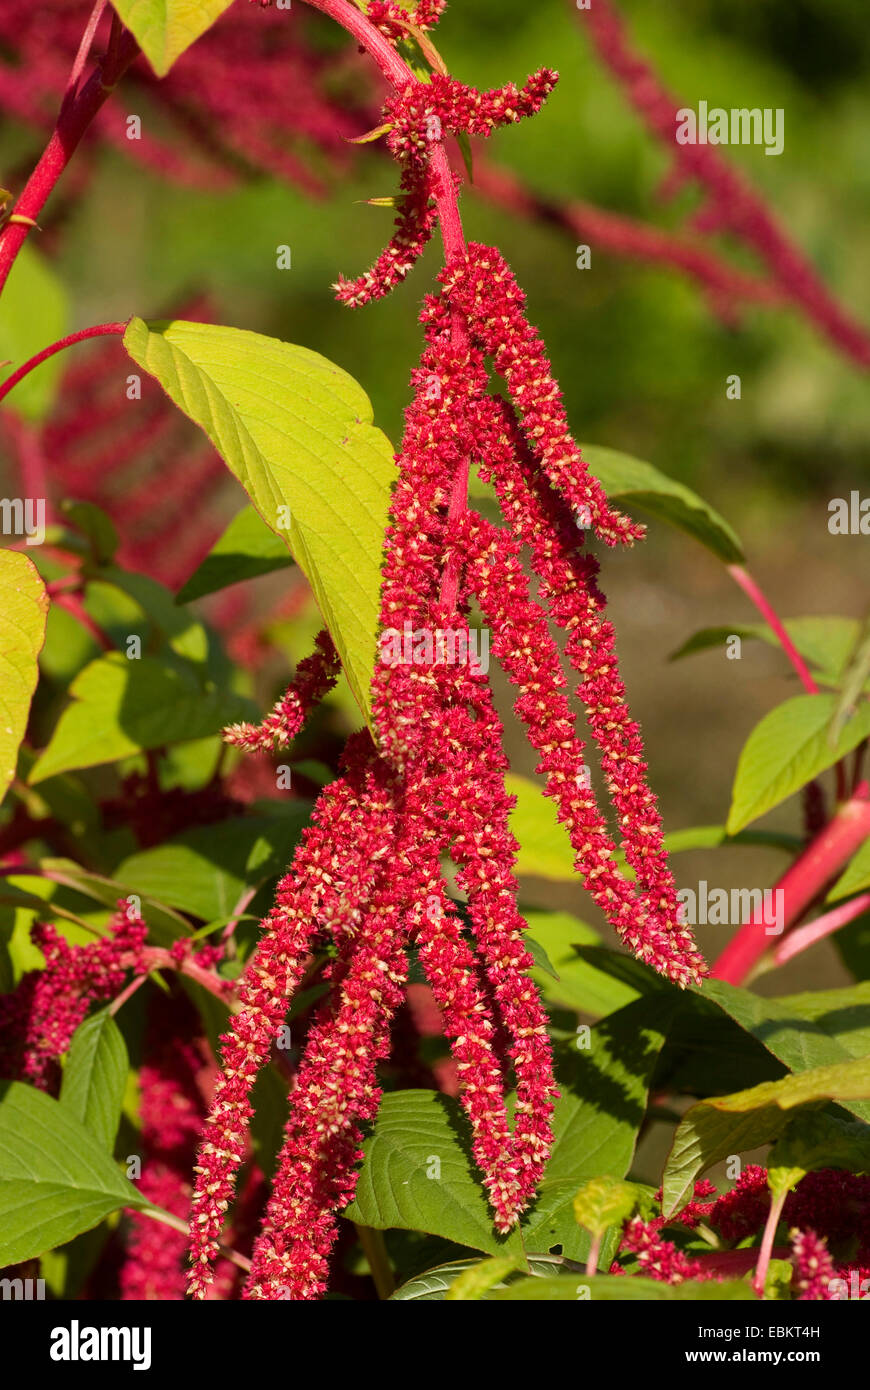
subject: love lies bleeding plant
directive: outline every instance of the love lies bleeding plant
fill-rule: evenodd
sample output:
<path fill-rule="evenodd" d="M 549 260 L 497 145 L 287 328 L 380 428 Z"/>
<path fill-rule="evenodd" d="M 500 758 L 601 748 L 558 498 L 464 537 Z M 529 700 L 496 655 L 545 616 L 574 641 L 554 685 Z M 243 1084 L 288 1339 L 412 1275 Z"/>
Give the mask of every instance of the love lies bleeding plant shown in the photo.
<path fill-rule="evenodd" d="M 423 342 L 395 455 L 357 381 L 309 348 L 191 318 L 107 322 L 34 346 L 0 386 L 10 447 L 25 479 L 58 478 L 43 498 L 3 502 L 22 535 L 0 558 L 13 621 L 1 652 L 10 670 L 9 731 L 0 741 L 10 812 L 0 828 L 0 898 L 11 917 L 0 1017 L 0 1264 L 43 1269 L 56 1297 L 307 1301 L 330 1295 L 518 1299 L 558 1299 L 638 1297 L 831 1300 L 869 1273 L 870 1076 L 864 1045 L 835 1023 L 838 1010 L 867 1010 L 866 984 L 777 1002 L 745 989 L 746 978 L 837 932 L 861 974 L 870 802 L 861 764 L 869 736 L 867 635 L 854 620 L 783 622 L 750 573 L 734 530 L 695 493 L 636 460 L 576 443 L 547 349 L 505 254 L 464 234 L 459 200 L 482 140 L 541 113 L 559 80 L 551 68 L 485 91 L 452 76 L 433 41 L 443 0 L 307 0 L 355 41 L 389 87 L 376 125 L 360 143 L 382 142 L 399 168 L 393 234 L 368 271 L 335 282 L 337 302 L 364 315 L 405 281 L 439 232 L 444 258 L 419 313 Z M 727 827 L 698 827 L 668 846 L 607 614 L 600 559 L 644 538 L 619 501 L 677 525 L 723 560 L 764 621 L 733 636 L 778 644 L 805 690 L 764 718 L 742 753 Z M 48 146 L 0 229 L 0 280 L 24 341 L 33 301 L 53 313 L 51 282 L 28 242 L 56 183 L 109 96 L 129 72 L 174 114 L 227 120 L 220 153 L 259 144 L 247 92 L 221 97 L 225 33 L 254 64 L 256 7 L 242 7 L 182 59 L 227 6 L 139 5 L 94 5 Z M 705 922 L 675 878 L 668 850 L 725 843 L 785 848 L 793 859 L 772 890 L 744 890 L 735 935 L 709 970 L 691 927 Z M 528 875 L 581 884 L 624 953 L 568 914 L 526 908 Z M 251 501 L 216 540 L 178 517 L 196 492 L 213 500 L 223 464 Z M 222 590 L 269 573 L 291 596 L 261 629 Z M 333 153 L 345 116 L 318 84 L 316 105 L 292 112 L 291 130 Z M 291 645 L 296 674 L 264 718 L 247 667 Z M 629 1180 L 639 1135 L 664 1117 L 672 1142 L 659 1184 Z M 538 783 L 515 776 L 490 647 L 534 757 Z M 804 838 L 745 829 L 795 792 L 804 794 Z M 45 401 L 38 393 L 59 352 L 100 337 L 87 366 Z M 208 437 L 198 454 L 168 420 L 172 402 Z M 300 167 L 272 154 L 256 163 L 307 188 Z M 703 1173 L 738 1158 L 723 1195 Z M 767 1166 L 740 1168 L 739 1154 L 767 1145 Z M 114 400 L 109 353 L 127 351 Z M 733 639 L 729 632 L 692 638 L 686 651 Z M 413 1232 L 420 1247 L 404 1255 L 391 1233 Z M 184 65 L 208 78 L 195 93 L 183 85 Z M 139 427 L 115 436 L 125 400 Z M 709 1037 L 723 1060 L 705 1070 Z M 26 105 L 18 73 L 9 100 Z M 841 904 L 804 920 L 827 897 Z"/>

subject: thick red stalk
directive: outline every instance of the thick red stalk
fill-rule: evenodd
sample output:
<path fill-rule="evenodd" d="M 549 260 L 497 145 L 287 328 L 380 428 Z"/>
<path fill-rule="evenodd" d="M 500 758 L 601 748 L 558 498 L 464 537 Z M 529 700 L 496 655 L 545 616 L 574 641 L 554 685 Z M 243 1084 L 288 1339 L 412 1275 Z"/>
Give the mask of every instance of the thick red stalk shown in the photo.
<path fill-rule="evenodd" d="M 15 386 L 26 376 L 45 361 L 63 350 L 80 342 L 97 337 L 114 335 L 121 336 L 126 332 L 127 323 L 113 322 L 94 326 L 80 330 L 46 347 L 27 361 L 0 385 L 0 402 L 2 402 Z"/>
<path fill-rule="evenodd" d="M 55 128 L 45 150 L 15 205 L 12 216 L 0 233 L 0 292 L 4 286 L 17 254 L 87 129 L 120 78 L 140 51 L 138 45 L 130 33 L 123 29 L 117 37 L 105 59 L 99 64 L 78 95 L 62 106 Z"/>
<path fill-rule="evenodd" d="M 819 688 L 809 671 L 807 666 L 788 634 L 780 618 L 752 576 L 740 565 L 733 564 L 727 566 L 728 572 L 750 599 L 774 632 L 782 648 L 792 665 L 808 694 L 819 694 Z"/>
<path fill-rule="evenodd" d="M 773 891 L 783 893 L 783 922 L 786 932 L 870 835 L 870 804 L 867 783 L 862 783 L 853 798 L 842 806 L 836 815 L 779 880 Z M 714 964 L 710 976 L 737 985 L 742 983 L 773 943 L 765 928 L 770 922 L 763 908 L 741 927 Z"/>

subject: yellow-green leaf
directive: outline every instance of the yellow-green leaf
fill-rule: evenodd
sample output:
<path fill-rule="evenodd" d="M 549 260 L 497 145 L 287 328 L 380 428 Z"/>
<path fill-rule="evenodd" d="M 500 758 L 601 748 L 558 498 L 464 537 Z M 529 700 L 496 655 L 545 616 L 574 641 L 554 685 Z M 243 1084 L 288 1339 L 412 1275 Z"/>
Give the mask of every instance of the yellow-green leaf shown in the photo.
<path fill-rule="evenodd" d="M 230 6 L 233 0 L 112 0 L 115 10 L 136 39 L 158 76 L 164 76 L 179 56 L 217 20 Z"/>
<path fill-rule="evenodd" d="M 24 554 L 4 549 L 0 554 L 0 608 L 4 616 L 0 628 L 0 800 L 4 796 L 15 773 L 19 748 L 25 733 L 31 701 L 38 679 L 38 656 L 44 641 L 49 602 L 43 583 L 32 562 Z"/>
<path fill-rule="evenodd" d="M 158 380 L 172 400 L 205 431 L 270 528 L 283 540 L 306 576 L 338 650 L 351 689 L 366 718 L 370 722 L 370 685 L 375 661 L 382 547 L 394 471 L 392 448 L 386 436 L 372 424 L 372 406 L 360 384 L 317 352 L 243 330 L 181 321 L 149 324 L 133 318 L 123 340 L 133 360 Z"/>

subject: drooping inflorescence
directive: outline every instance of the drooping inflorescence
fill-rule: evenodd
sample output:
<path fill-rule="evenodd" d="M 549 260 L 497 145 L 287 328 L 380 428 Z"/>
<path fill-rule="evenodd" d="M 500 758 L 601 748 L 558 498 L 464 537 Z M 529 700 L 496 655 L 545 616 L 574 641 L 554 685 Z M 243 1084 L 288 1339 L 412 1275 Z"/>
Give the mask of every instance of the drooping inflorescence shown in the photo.
<path fill-rule="evenodd" d="M 426 342 L 412 385 L 384 549 L 378 648 L 371 691 L 375 739 L 360 733 L 347 748 L 342 776 L 323 792 L 240 985 L 241 1008 L 222 1043 L 223 1067 L 198 1160 L 191 1226 L 191 1293 L 206 1297 L 237 1172 L 246 1151 L 251 1086 L 273 1047 L 314 945 L 332 942 L 331 989 L 307 1034 L 265 1221 L 254 1248 L 246 1297 L 308 1299 L 324 1292 L 338 1213 L 353 1197 L 363 1129 L 379 1106 L 378 1063 L 388 1055 L 391 1020 L 404 995 L 409 951 L 415 950 L 445 1022 L 477 1164 L 498 1231 L 509 1232 L 532 1201 L 549 1156 L 556 1091 L 546 1015 L 528 972 L 533 964 L 519 907 L 503 731 L 482 657 L 485 636 L 468 625 L 473 603 L 480 605 L 496 657 L 519 691 L 517 707 L 574 848 L 577 867 L 594 899 L 637 954 L 682 986 L 700 978 L 704 965 L 680 917 L 637 726 L 630 716 L 585 528 L 609 545 L 634 541 L 643 529 L 613 510 L 574 442 L 542 341 L 525 317 L 523 295 L 499 252 L 474 245 L 450 256 L 437 293 L 426 296 L 421 316 Z M 484 134 L 539 110 L 557 76 L 543 69 L 524 84 L 482 93 L 436 71 L 430 81 L 414 81 L 410 78 L 385 105 L 384 130 L 402 169 L 397 233 L 369 273 L 337 285 L 338 298 L 352 307 L 384 294 L 406 275 L 433 231 L 445 185 L 433 177 L 432 158 L 446 134 Z M 324 643 L 262 726 L 228 732 L 231 741 L 254 749 L 293 735 L 328 672 Z M 615 844 L 592 790 L 551 624 L 563 630 L 630 872 L 618 867 Z M 369 15 L 392 43 L 438 19 L 439 3 L 406 14 L 391 3 L 373 4 Z M 464 484 L 471 463 L 494 483 L 509 530 L 468 510 Z M 489 360 L 507 388 L 510 404 L 490 394 Z M 522 559 L 526 549 L 540 582 L 540 601 L 533 596 Z"/>

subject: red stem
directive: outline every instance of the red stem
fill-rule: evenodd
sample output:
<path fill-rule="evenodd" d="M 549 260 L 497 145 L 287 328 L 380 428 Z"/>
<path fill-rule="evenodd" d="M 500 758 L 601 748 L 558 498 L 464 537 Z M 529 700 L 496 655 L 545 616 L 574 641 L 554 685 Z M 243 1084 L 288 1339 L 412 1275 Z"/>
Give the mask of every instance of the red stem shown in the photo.
<path fill-rule="evenodd" d="M 127 323 L 114 322 L 94 326 L 80 330 L 44 348 L 20 367 L 0 385 L 0 402 L 2 402 L 15 386 L 26 376 L 45 361 L 61 351 L 80 342 L 97 337 L 113 335 L 124 335 Z"/>
<path fill-rule="evenodd" d="M 862 783 L 853 799 L 845 803 L 831 821 L 802 853 L 777 883 L 774 890 L 783 893 L 783 924 L 786 932 L 870 835 L 870 804 L 867 783 Z M 740 985 L 773 943 L 765 928 L 769 925 L 763 906 L 735 935 L 718 958 L 711 971 L 711 977 Z"/>
<path fill-rule="evenodd" d="M 734 564 L 727 566 L 728 572 L 750 599 L 774 632 L 782 648 L 792 665 L 808 694 L 819 694 L 819 689 L 806 664 L 794 645 L 777 613 L 751 575 L 741 566 Z"/>
<path fill-rule="evenodd" d="M 79 94 L 64 103 L 47 146 L 14 207 L 12 217 L 22 220 L 9 220 L 0 232 L 0 292 L 4 286 L 17 254 L 87 129 L 120 78 L 140 51 L 132 35 L 126 30 L 119 31 L 115 25 L 109 52 L 91 75 Z"/>

